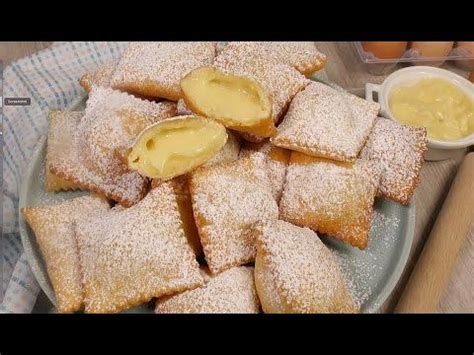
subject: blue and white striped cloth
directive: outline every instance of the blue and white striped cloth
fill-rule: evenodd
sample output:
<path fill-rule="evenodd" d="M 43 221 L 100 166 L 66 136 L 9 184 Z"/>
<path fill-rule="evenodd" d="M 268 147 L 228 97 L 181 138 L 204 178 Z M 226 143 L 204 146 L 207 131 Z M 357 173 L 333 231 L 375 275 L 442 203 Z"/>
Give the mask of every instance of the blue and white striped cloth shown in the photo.
<path fill-rule="evenodd" d="M 83 74 L 96 68 L 102 64 L 119 57 L 127 43 L 95 42 L 55 43 L 49 48 L 12 63 L 4 69 L 3 92 L 4 97 L 31 97 L 31 106 L 3 106 L 3 113 L 3 238 L 0 251 L 0 261 L 3 265 L 0 298 L 0 312 L 26 313 L 31 312 L 39 292 L 39 287 L 32 274 L 24 254 L 18 232 L 18 196 L 23 177 L 33 149 L 40 138 L 47 133 L 47 114 L 52 109 L 64 109 L 82 92 L 77 80 Z"/>

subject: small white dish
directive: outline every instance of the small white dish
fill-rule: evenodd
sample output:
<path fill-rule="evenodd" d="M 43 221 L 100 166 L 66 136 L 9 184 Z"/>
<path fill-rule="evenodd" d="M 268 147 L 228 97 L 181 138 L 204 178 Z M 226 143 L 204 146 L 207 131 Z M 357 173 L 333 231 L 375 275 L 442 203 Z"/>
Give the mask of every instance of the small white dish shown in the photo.
<path fill-rule="evenodd" d="M 366 85 L 366 99 L 370 101 L 374 101 L 374 92 L 377 92 L 378 101 L 381 107 L 381 115 L 384 117 L 397 121 L 397 120 L 391 112 L 389 105 L 389 95 L 393 87 L 402 84 L 413 84 L 418 81 L 425 78 L 441 78 L 449 81 L 460 88 L 464 92 L 474 100 L 474 84 L 462 77 L 450 71 L 438 68 L 427 66 L 417 66 L 400 69 L 394 72 L 385 79 L 383 83 L 379 85 L 368 83 Z M 428 139 L 428 150 L 425 154 L 425 160 L 432 161 L 444 160 L 458 154 L 459 150 L 463 150 L 474 144 L 474 132 L 472 134 L 459 140 L 447 141 Z"/>

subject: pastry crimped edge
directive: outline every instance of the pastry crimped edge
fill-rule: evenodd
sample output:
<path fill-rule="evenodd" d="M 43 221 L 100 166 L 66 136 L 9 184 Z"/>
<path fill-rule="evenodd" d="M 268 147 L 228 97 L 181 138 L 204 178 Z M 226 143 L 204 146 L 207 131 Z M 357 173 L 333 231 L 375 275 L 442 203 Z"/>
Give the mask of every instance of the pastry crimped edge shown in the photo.
<path fill-rule="evenodd" d="M 264 224 L 258 223 L 253 227 L 256 233 L 257 253 L 255 263 L 255 283 L 262 308 L 265 313 L 301 313 L 297 303 L 293 303 L 285 291 L 286 286 L 279 287 L 277 280 L 282 280 L 277 270 L 275 270 L 276 266 L 272 261 L 270 252 L 262 241 L 262 233 L 261 229 Z M 352 313 L 356 313 L 360 311 L 359 307 L 355 302 L 347 286 L 345 278 L 341 272 L 333 255 L 328 255 L 332 260 L 336 273 L 339 273 L 339 281 L 342 287 L 342 293 L 338 293 L 336 310 L 333 305 L 325 312 Z M 332 252 L 319 240 L 326 252 Z M 311 231 L 314 235 L 314 238 L 320 238 L 315 232 Z M 283 221 L 278 221 L 275 223 L 284 223 L 291 224 Z M 332 284 L 326 286 L 331 288 Z M 316 264 L 319 261 L 313 260 Z M 311 305 L 318 308 L 319 306 Z M 305 229 L 299 227 L 296 228 Z"/>
<path fill-rule="evenodd" d="M 427 150 L 427 139 L 426 141 L 427 132 L 425 128 L 415 127 L 411 127 L 399 124 L 393 121 L 384 121 L 388 119 L 378 118 L 378 120 L 391 125 L 399 125 L 393 129 L 403 129 L 408 130 L 414 137 L 413 143 L 415 144 L 413 153 L 415 156 L 416 165 L 412 171 L 410 171 L 413 175 L 408 182 L 401 183 L 398 179 L 393 187 L 393 182 L 392 183 L 385 181 L 385 171 L 382 171 L 382 175 L 380 181 L 377 196 L 397 202 L 405 206 L 409 204 L 413 195 L 421 180 L 421 170 L 424 159 L 424 155 Z M 374 160 L 376 165 L 377 164 L 383 165 L 388 164 L 387 170 L 392 170 L 391 162 L 379 162 L 380 158 L 374 158 L 370 157 L 370 149 L 367 153 L 368 147 L 366 147 L 372 143 L 372 136 L 378 127 L 378 121 L 377 121 L 372 132 L 360 154 L 361 159 Z M 396 155 L 399 159 L 403 159 L 403 151 Z M 387 149 L 395 149 L 394 144 Z M 395 131 L 391 129 L 390 133 L 394 133 Z M 396 171 L 400 172 L 401 168 Z"/>
<path fill-rule="evenodd" d="M 171 283 L 164 286 L 158 283 L 153 287 L 139 285 L 135 287 L 149 288 L 145 293 L 142 289 L 135 297 L 122 297 L 119 301 L 115 301 L 113 307 L 110 303 L 104 306 L 102 302 L 103 293 L 94 292 L 93 285 L 98 282 L 95 276 L 90 281 L 92 285 L 87 285 L 88 280 L 84 271 L 85 255 L 86 249 L 85 245 L 89 244 L 89 241 L 80 241 L 80 238 L 87 238 L 84 234 L 82 237 L 78 236 L 78 228 L 82 227 L 76 223 L 76 238 L 78 246 L 81 271 L 82 282 L 84 286 L 84 304 L 86 313 L 116 313 L 147 302 L 156 297 L 165 296 L 202 286 L 204 281 L 199 271 L 199 266 L 189 245 L 185 239 L 180 240 L 180 235 L 176 238 L 175 242 L 182 245 L 175 245 L 179 250 L 181 256 L 189 257 L 194 256 L 188 260 L 182 260 L 183 266 L 186 262 L 186 272 L 179 280 L 173 280 L 169 274 L 167 280 Z M 167 194 L 173 190 L 168 183 L 163 183 L 152 193 L 161 194 Z M 127 209 L 120 208 L 114 212 L 113 208 L 110 213 L 127 213 Z M 170 201 L 174 204 L 177 203 L 173 195 L 169 195 L 173 197 Z M 170 213 L 179 212 L 176 210 L 172 209 Z M 168 287 L 166 291 L 161 290 L 164 287 Z M 161 236 L 165 240 L 168 236 Z M 149 213 L 149 210 L 141 213 Z M 159 258 L 155 254 L 154 259 Z M 178 229 L 177 234 L 181 233 Z M 154 198 L 154 195 L 148 198 Z M 163 272 L 163 270 L 157 272 Z"/>
<path fill-rule="evenodd" d="M 107 87 L 110 86 L 110 80 L 112 76 L 118 61 L 117 60 L 113 60 L 98 67 L 96 70 L 88 72 L 81 76 L 79 83 L 84 89 L 86 92 L 90 92 L 94 85 L 105 86 Z"/>
<path fill-rule="evenodd" d="M 210 234 L 205 227 L 209 225 L 215 225 L 215 222 L 209 220 L 195 207 L 197 203 L 196 198 L 198 191 L 203 188 L 197 186 L 203 183 L 196 182 L 194 173 L 189 180 L 189 190 L 192 198 L 194 219 L 198 230 L 206 261 L 212 274 L 216 274 L 232 267 L 245 264 L 254 261 L 255 257 L 255 249 L 251 253 L 237 257 L 232 256 L 232 260 L 216 265 L 215 259 L 219 259 L 213 256 L 216 252 L 214 244 L 210 239 Z M 261 163 L 264 164 L 264 154 L 257 152 L 249 156 L 237 159 L 236 161 L 247 160 L 251 164 L 256 164 L 255 160 L 260 160 Z M 246 241 L 251 240 L 255 241 L 256 233 L 253 228 L 248 227 L 241 230 L 241 238 Z M 269 204 L 274 204 L 276 214 L 275 218 L 278 218 L 278 207 L 273 197 L 271 187 L 266 179 L 264 184 L 268 184 L 269 200 Z M 214 165 L 213 168 L 223 168 L 230 167 L 237 162 L 235 161 Z M 208 168 L 200 168 L 195 173 L 202 175 L 206 178 L 208 173 Z M 268 215 L 273 212 L 269 210 L 274 206 L 266 206 L 270 209 L 263 212 Z M 258 167 L 254 167 L 256 173 Z M 266 176 L 266 171 L 262 171 Z M 264 167 L 262 164 L 262 170 Z"/>
<path fill-rule="evenodd" d="M 111 77 L 110 86 L 115 89 L 151 98 L 163 98 L 173 101 L 177 101 L 183 97 L 181 89 L 179 85 L 179 80 L 175 83 L 166 83 L 163 81 L 142 78 L 134 80 L 123 75 L 123 71 L 126 71 L 130 64 L 129 62 L 130 58 L 125 58 L 130 48 L 128 46 L 121 58 L 118 60 L 116 70 Z M 208 58 L 210 63 L 216 55 L 216 43 L 212 42 L 195 42 L 196 45 L 205 43 L 211 45 L 213 54 Z M 201 61 L 198 66 L 190 69 L 191 70 L 195 69 L 200 66 L 205 65 L 207 61 Z M 169 66 L 166 68 L 173 71 L 172 63 L 165 63 Z M 193 59 L 195 54 L 182 53 L 183 56 L 187 55 L 192 57 Z M 174 50 L 181 50 L 181 48 L 174 48 Z M 127 60 L 124 65 L 124 60 Z M 121 72 L 122 76 L 118 75 Z M 188 51 L 192 51 L 189 48 Z M 183 76 L 187 74 L 185 72 Z"/>
<path fill-rule="evenodd" d="M 149 182 L 143 185 L 136 200 L 132 200 L 125 198 L 121 195 L 110 192 L 106 192 L 102 190 L 98 187 L 92 184 L 79 181 L 79 180 L 71 177 L 59 170 L 52 166 L 50 169 L 53 174 L 63 179 L 71 182 L 80 189 L 90 191 L 102 197 L 115 201 L 124 207 L 130 207 L 132 206 L 144 198 L 147 194 L 149 190 Z"/>
<path fill-rule="evenodd" d="M 374 163 L 366 161 L 358 160 L 354 163 L 332 161 L 322 158 L 309 156 L 299 152 L 292 152 L 290 163 L 287 170 L 287 177 L 279 205 L 280 219 L 291 223 L 301 227 L 308 227 L 315 231 L 328 234 L 330 236 L 345 242 L 362 250 L 367 247 L 373 214 L 373 204 L 376 196 L 378 183 L 380 178 L 380 170 L 376 169 Z M 358 215 L 357 224 L 353 223 L 350 227 L 340 222 L 344 220 L 343 216 L 338 216 L 335 223 L 327 213 L 318 213 L 302 205 L 302 191 L 296 196 L 290 195 L 290 187 L 292 183 L 289 178 L 294 173 L 291 170 L 293 164 L 297 169 L 299 166 L 310 165 L 314 162 L 329 164 L 345 168 L 354 169 L 355 164 L 363 164 L 357 169 L 362 169 L 367 175 L 368 181 L 364 180 L 360 177 L 353 175 L 351 178 L 364 183 L 370 190 L 370 195 L 366 195 L 367 201 L 359 201 L 362 205 L 353 205 L 359 212 L 364 212 Z M 295 179 L 297 178 L 301 179 L 301 175 L 296 175 Z M 306 191 L 304 195 L 308 195 L 310 192 Z M 299 201 L 293 201 L 297 197 Z"/>
<path fill-rule="evenodd" d="M 86 195 L 51 205 L 32 207 L 25 207 L 20 209 L 21 213 L 34 233 L 37 242 L 47 269 L 48 277 L 50 279 L 56 298 L 56 304 L 58 312 L 63 313 L 70 313 L 78 311 L 84 306 L 83 287 L 81 280 L 77 280 L 80 287 L 80 295 L 71 295 L 75 299 L 64 301 L 62 294 L 63 287 L 58 286 L 57 272 L 54 273 L 54 279 L 51 273 L 51 260 L 47 260 L 44 254 L 43 243 L 49 243 L 52 241 L 41 240 L 50 238 L 37 234 L 36 228 L 41 227 L 41 223 L 44 223 L 44 214 L 48 212 L 52 213 L 51 209 L 60 207 L 66 204 L 69 209 L 68 214 L 74 214 L 71 205 L 81 203 L 86 200 L 90 200 L 88 202 L 87 209 L 93 209 L 91 203 L 97 204 L 94 209 L 101 213 L 105 213 L 111 208 L 107 201 L 99 196 L 90 195 Z M 74 219 L 61 222 L 68 224 L 70 228 L 69 232 L 71 233 L 70 237 L 74 245 L 73 250 L 69 251 L 75 256 L 77 264 L 76 263 L 78 273 L 80 274 L 80 263 L 78 250 L 74 234 Z M 92 215 L 92 211 L 88 211 L 81 209 L 80 211 L 87 215 L 81 216 L 81 218 L 87 218 Z M 48 229 L 54 228 L 54 221 L 49 221 Z M 64 208 L 55 214 L 57 215 L 65 212 Z M 67 292 L 71 294 L 71 287 L 67 287 Z M 70 261 L 74 269 L 74 260 L 70 260 Z M 61 233 L 62 231 L 56 229 L 56 232 Z M 60 273 L 64 275 L 64 270 Z M 52 250 L 48 248 L 49 252 Z"/>
<path fill-rule="evenodd" d="M 205 280 L 205 284 L 197 288 L 168 296 L 157 298 L 155 305 L 155 313 L 161 314 L 164 313 L 259 313 L 260 309 L 260 303 L 255 286 L 254 273 L 254 268 L 250 266 L 237 266 L 226 270 L 216 275 L 211 274 L 207 267 L 201 266 L 200 270 Z"/>
<path fill-rule="evenodd" d="M 125 207 L 130 207 L 142 199 L 146 195 L 149 190 L 149 183 L 148 179 L 141 177 L 143 180 L 141 186 L 134 199 L 127 198 L 122 194 L 115 193 L 110 191 L 106 191 L 99 186 L 88 181 L 83 181 L 68 173 L 69 169 L 64 166 L 58 165 L 52 162 L 49 170 L 55 175 L 66 180 L 71 182 L 75 185 L 82 189 L 91 191 L 103 197 L 116 201 Z M 119 94 L 125 97 L 135 100 L 136 103 L 140 102 L 144 104 L 152 104 L 153 102 L 127 93 L 114 90 L 110 88 L 94 87 L 97 91 L 121 93 Z M 174 103 L 163 101 L 163 105 L 167 105 L 163 110 L 161 120 L 169 118 L 176 114 L 176 104 Z M 120 150 L 117 147 L 113 152 L 117 161 L 117 166 L 121 166 L 121 168 L 126 168 L 126 164 L 123 162 Z M 70 139 L 76 139 L 75 132 L 71 133 Z M 127 168 L 125 173 L 134 173 Z M 82 171 L 90 171 L 87 167 Z M 162 103 L 155 103 L 155 105 L 159 105 Z M 104 185 L 103 181 L 100 185 Z M 76 150 L 79 147 L 75 147 Z M 141 176 L 137 173 L 138 176 Z"/>

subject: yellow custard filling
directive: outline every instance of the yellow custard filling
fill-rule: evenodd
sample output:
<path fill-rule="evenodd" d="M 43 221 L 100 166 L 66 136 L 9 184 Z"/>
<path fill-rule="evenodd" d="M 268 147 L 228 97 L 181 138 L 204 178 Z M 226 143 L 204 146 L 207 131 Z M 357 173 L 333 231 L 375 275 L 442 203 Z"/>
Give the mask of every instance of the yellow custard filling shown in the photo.
<path fill-rule="evenodd" d="M 185 101 L 192 110 L 202 115 L 219 120 L 225 125 L 229 127 L 246 127 L 258 125 L 263 121 L 271 118 L 271 102 L 259 83 L 252 79 L 245 77 L 228 74 L 226 74 L 212 67 L 204 67 L 195 70 L 182 79 L 180 83 L 184 96 Z"/>
<path fill-rule="evenodd" d="M 474 132 L 474 101 L 465 92 L 455 85 L 446 80 L 437 78 L 428 78 L 421 80 L 410 86 L 402 85 L 397 86 L 392 89 L 389 96 L 389 106 L 391 111 L 394 116 L 400 123 L 412 126 L 421 127 L 426 127 L 429 138 L 440 140 L 455 140 L 463 138 Z"/>
<path fill-rule="evenodd" d="M 142 175 L 152 178 L 168 179 L 185 173 L 204 163 L 220 150 L 226 144 L 227 136 L 225 127 L 215 121 L 193 116 L 184 116 L 177 118 L 163 121 L 145 130 L 140 136 L 128 155 L 128 164 L 131 169 L 136 170 Z"/>

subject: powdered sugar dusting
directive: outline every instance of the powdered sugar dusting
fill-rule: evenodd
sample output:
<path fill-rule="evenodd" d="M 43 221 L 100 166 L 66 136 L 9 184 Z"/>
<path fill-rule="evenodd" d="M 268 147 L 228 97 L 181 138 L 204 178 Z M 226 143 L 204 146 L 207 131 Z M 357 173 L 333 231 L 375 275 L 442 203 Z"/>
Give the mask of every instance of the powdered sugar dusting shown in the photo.
<path fill-rule="evenodd" d="M 310 74 L 324 67 L 326 60 L 326 56 L 317 50 L 314 42 L 232 42 L 228 45 L 235 47 L 239 47 L 249 53 L 266 59 L 266 60 L 284 64 L 293 67 L 305 75 Z"/>
<path fill-rule="evenodd" d="M 64 132 L 69 124 L 66 120 L 73 120 L 73 122 L 78 122 L 80 118 L 84 115 L 84 112 L 78 111 L 51 111 L 49 115 L 49 126 L 47 142 L 46 165 L 45 190 L 48 191 L 74 190 L 78 188 L 71 182 L 56 176 L 50 172 L 51 162 L 57 161 L 62 155 L 64 150 L 70 145 L 70 141 L 66 137 Z"/>
<path fill-rule="evenodd" d="M 271 60 L 267 57 L 260 55 L 258 49 L 260 45 L 256 43 L 247 43 L 244 47 L 238 43 L 229 43 L 216 58 L 213 65 L 224 72 L 235 75 L 248 77 L 255 80 L 260 83 L 263 88 L 272 100 L 272 112 L 274 124 L 278 123 L 280 118 L 286 110 L 292 98 L 310 82 L 296 70 L 285 64 Z M 255 51 L 252 47 L 256 47 Z"/>
<path fill-rule="evenodd" d="M 95 70 L 91 72 L 86 73 L 81 77 L 80 82 L 81 86 L 88 92 L 92 89 L 93 86 L 109 87 L 112 75 L 115 70 L 118 61 L 111 61 L 99 67 Z"/>
<path fill-rule="evenodd" d="M 304 74 L 310 74 L 324 67 L 326 60 L 326 56 L 322 53 L 318 51 L 314 43 L 315 42 L 260 42 L 271 51 L 271 55 L 281 62 L 296 68 L 299 71 Z"/>
<path fill-rule="evenodd" d="M 256 144 L 252 143 L 246 143 L 244 147 L 241 151 L 241 156 L 246 156 L 255 152 L 259 152 L 265 155 L 266 170 L 269 181 L 272 188 L 272 193 L 275 201 L 279 202 L 284 186 L 288 161 L 280 160 L 276 159 L 272 154 L 272 150 L 277 149 L 281 149 L 283 148 L 274 147 L 268 141 L 266 142 Z M 281 154 L 288 155 L 288 159 L 291 152 L 282 152 Z"/>
<path fill-rule="evenodd" d="M 353 164 L 336 164 L 330 161 L 313 158 L 313 160 L 304 164 L 292 162 L 288 167 L 285 185 L 280 202 L 280 218 L 295 224 L 309 227 L 317 231 L 335 237 L 362 249 L 366 247 L 368 242 L 368 234 L 372 217 L 373 205 L 378 183 L 379 175 L 369 162 L 359 160 Z M 296 156 L 302 153 L 292 153 Z"/>
<path fill-rule="evenodd" d="M 216 273 L 232 266 L 244 264 L 253 261 L 255 257 L 255 240 L 248 227 L 259 221 L 274 220 L 278 218 L 278 207 L 273 197 L 264 166 L 264 156 L 260 153 L 255 153 L 251 156 L 239 159 L 231 163 L 215 165 L 206 169 L 198 169 L 191 175 L 190 184 L 194 213 L 206 260 L 212 273 Z"/>
<path fill-rule="evenodd" d="M 263 279 L 262 282 L 272 284 L 284 303 L 287 312 L 310 313 L 345 312 L 352 312 L 356 310 L 336 261 L 332 253 L 321 241 L 316 233 L 306 228 L 301 228 L 283 221 L 277 221 L 261 226 L 261 234 L 257 239 L 258 258 L 262 257 L 262 264 L 257 263 L 256 274 L 260 268 L 269 270 L 267 274 L 272 279 Z"/>
<path fill-rule="evenodd" d="M 426 129 L 406 126 L 400 124 L 389 119 L 379 118 L 376 123 L 372 132 L 367 142 L 360 155 L 362 159 L 371 160 L 377 164 L 382 172 L 378 194 L 383 197 L 399 202 L 403 204 L 408 204 L 415 190 L 419 183 L 419 179 L 424 154 L 427 149 L 426 142 Z"/>
<path fill-rule="evenodd" d="M 74 312 L 81 308 L 83 301 L 82 285 L 79 275 L 80 268 L 76 242 L 74 236 L 74 223 L 84 219 L 103 214 L 110 208 L 106 201 L 97 197 L 89 196 L 84 196 L 56 204 L 22 209 L 23 214 L 34 232 L 46 264 L 47 271 L 55 293 L 58 310 L 62 312 Z"/>
<path fill-rule="evenodd" d="M 201 269 L 205 279 L 205 285 L 199 288 L 171 296 L 158 299 L 155 311 L 157 313 L 259 313 L 259 302 L 255 288 L 253 267 L 240 266 L 226 270 L 221 273 L 214 276 L 210 274 L 206 267 Z"/>
<path fill-rule="evenodd" d="M 110 212 L 107 216 L 76 224 L 76 236 L 78 241 L 84 288 L 86 312 L 115 312 L 147 301 L 153 298 L 200 286 L 202 282 L 198 264 L 182 230 L 177 204 L 171 184 L 164 183 L 153 190 L 139 203 L 127 209 Z"/>
<path fill-rule="evenodd" d="M 314 82 L 305 88 L 302 92 L 298 93 L 292 102 L 288 111 L 278 128 L 276 136 L 271 139 L 272 143 L 281 147 L 300 151 L 310 155 L 323 157 L 343 161 L 351 161 L 355 160 L 366 140 L 375 122 L 379 109 L 379 105 L 362 99 L 350 94 L 340 92 L 320 83 Z"/>
<path fill-rule="evenodd" d="M 69 143 L 57 157 L 57 161 L 51 161 L 51 171 L 55 174 L 73 182 L 80 187 L 100 193 L 124 205 L 129 206 L 139 201 L 144 195 L 148 182 L 136 172 L 129 170 L 123 163 L 117 154 L 116 150 L 129 144 L 147 126 L 176 114 L 176 108 L 175 104 L 167 102 L 156 103 L 140 99 L 108 88 L 94 87 L 91 91 L 84 116 L 78 120 L 68 120 L 62 130 L 62 134 L 64 141 Z"/>
<path fill-rule="evenodd" d="M 202 66 L 210 65 L 216 54 L 216 44 L 212 42 L 136 42 L 130 44 L 124 52 L 111 79 L 112 87 L 133 93 L 150 97 L 161 97 L 176 101 L 183 96 L 178 82 L 191 71 Z"/>

